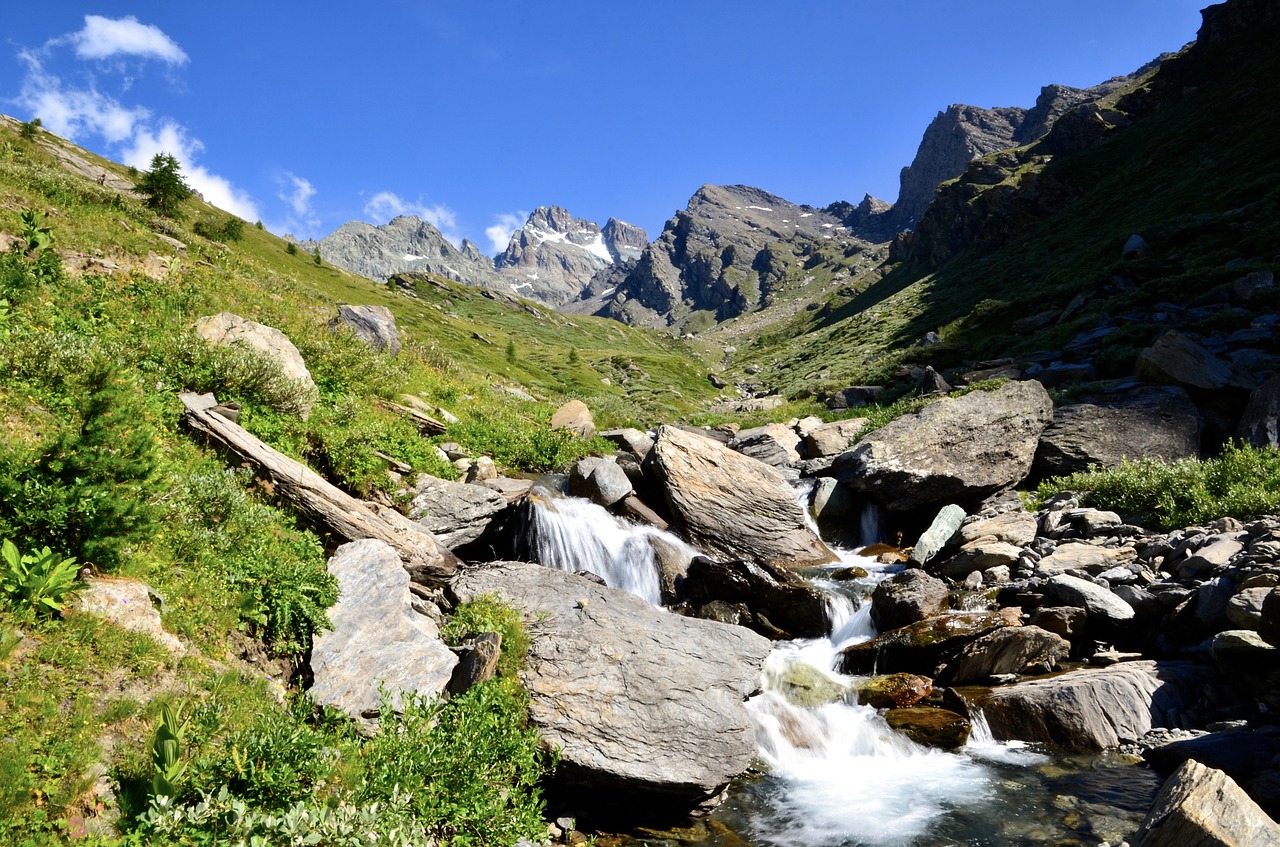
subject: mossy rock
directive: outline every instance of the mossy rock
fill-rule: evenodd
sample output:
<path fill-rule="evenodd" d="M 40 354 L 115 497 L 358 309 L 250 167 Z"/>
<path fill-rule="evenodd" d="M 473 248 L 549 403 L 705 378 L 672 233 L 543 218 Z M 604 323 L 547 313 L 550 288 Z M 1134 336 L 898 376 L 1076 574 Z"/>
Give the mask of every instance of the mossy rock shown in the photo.
<path fill-rule="evenodd" d="M 970 722 L 960 714 L 944 709 L 929 707 L 913 707 L 898 709 L 892 709 L 885 713 L 885 719 L 894 730 L 900 732 L 918 744 L 950 750 L 954 750 L 964 746 L 969 737 L 971 729 Z"/>
<path fill-rule="evenodd" d="M 799 707 L 814 708 L 836 702 L 842 699 L 846 692 L 846 687 L 831 679 L 820 670 L 808 664 L 798 661 L 793 661 L 787 665 L 786 669 L 776 683 L 776 690 L 791 704 Z"/>
<path fill-rule="evenodd" d="M 932 679 L 926 676 L 904 673 L 896 673 L 871 677 L 855 684 L 853 692 L 858 703 L 878 708 L 906 708 L 914 706 L 933 692 Z"/>

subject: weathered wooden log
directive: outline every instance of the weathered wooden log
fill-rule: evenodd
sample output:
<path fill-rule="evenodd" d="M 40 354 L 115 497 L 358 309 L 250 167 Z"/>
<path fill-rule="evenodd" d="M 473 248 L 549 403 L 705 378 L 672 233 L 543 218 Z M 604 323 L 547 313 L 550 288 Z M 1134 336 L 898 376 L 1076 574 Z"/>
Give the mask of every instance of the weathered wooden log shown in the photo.
<path fill-rule="evenodd" d="M 416 425 L 421 433 L 429 435 L 436 435 L 443 434 L 446 430 L 446 424 L 418 410 L 389 401 L 383 400 L 374 401 L 379 407 L 407 417 Z"/>
<path fill-rule="evenodd" d="M 280 453 L 213 410 L 217 404 L 213 396 L 184 393 L 179 396 L 186 409 L 182 420 L 189 428 L 206 436 L 255 468 L 271 482 L 275 491 L 289 501 L 297 511 L 345 541 L 374 538 L 383 541 L 396 550 L 413 582 L 430 587 L 443 587 L 456 572 L 461 561 L 430 533 L 392 508 L 359 500 L 342 491 L 305 465 Z"/>

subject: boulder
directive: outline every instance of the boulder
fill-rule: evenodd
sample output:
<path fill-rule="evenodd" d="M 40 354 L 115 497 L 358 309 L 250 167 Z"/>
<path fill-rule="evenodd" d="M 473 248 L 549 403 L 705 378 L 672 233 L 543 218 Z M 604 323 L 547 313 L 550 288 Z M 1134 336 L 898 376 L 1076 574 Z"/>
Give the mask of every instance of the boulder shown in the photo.
<path fill-rule="evenodd" d="M 908 558 L 909 562 L 917 566 L 927 563 L 943 548 L 957 531 L 965 517 L 965 510 L 956 504 L 948 504 L 939 511 L 930 525 L 915 543 Z"/>
<path fill-rule="evenodd" d="M 884 388 L 881 386 L 851 386 L 836 392 L 825 400 L 827 407 L 834 410 L 861 407 L 874 400 Z"/>
<path fill-rule="evenodd" d="M 948 684 L 959 685 L 982 683 L 997 675 L 1050 672 L 1069 655 L 1071 646 L 1065 638 L 1035 626 L 1022 626 L 997 629 L 965 645 L 949 663 L 940 678 Z"/>
<path fill-rule="evenodd" d="M 1280 374 L 1272 377 L 1252 392 L 1238 427 L 1237 436 L 1246 442 L 1256 447 L 1280 447 Z"/>
<path fill-rule="evenodd" d="M 777 423 L 739 431 L 730 446 L 742 453 L 774 467 L 784 467 L 799 461 L 800 457 L 797 447 L 801 438 L 789 427 Z"/>
<path fill-rule="evenodd" d="M 1012 566 L 1018 561 L 1021 554 L 1021 548 L 995 539 L 993 536 L 976 539 L 964 544 L 956 554 L 938 563 L 935 569 L 941 575 L 951 579 L 962 579 L 972 572 Z"/>
<path fill-rule="evenodd" d="M 417 693 L 429 697 L 440 695 L 448 687 L 458 657 L 441 641 L 435 621 L 413 610 L 408 576 L 396 551 L 384 542 L 370 539 L 342 544 L 328 562 L 328 571 L 338 580 L 339 600 L 328 612 L 332 629 L 316 636 L 309 661 L 314 680 L 309 694 L 317 705 L 332 706 L 359 720 L 374 720 L 380 712 L 380 689 L 385 689 L 393 708 L 399 708 L 405 693 Z"/>
<path fill-rule="evenodd" d="M 952 542 L 963 545 L 978 539 L 990 537 L 1000 542 L 1018 547 L 1028 545 L 1035 539 L 1037 532 L 1037 522 L 1034 515 L 1023 511 L 1010 511 L 990 518 L 977 520 L 962 524 Z"/>
<path fill-rule="evenodd" d="M 318 391 L 300 353 L 286 335 L 278 329 L 251 321 L 229 312 L 224 312 L 212 316 L 200 317 L 195 323 L 195 332 L 214 346 L 241 345 L 264 355 L 276 364 L 284 375 L 298 385 L 299 391 L 289 407 L 276 410 L 297 414 L 305 421 L 318 395 Z"/>
<path fill-rule="evenodd" d="M 571 796 L 575 804 L 616 811 L 643 809 L 654 814 L 683 810 L 716 800 L 730 780 L 745 770 L 756 753 L 755 732 L 743 701 L 757 691 L 762 665 L 771 648 L 769 641 L 743 628 L 673 615 L 626 592 L 610 589 L 565 572 L 526 563 L 499 563 L 462 572 L 452 587 L 460 602 L 491 593 L 515 605 L 529 621 L 530 646 L 523 680 L 530 697 L 530 716 L 545 741 L 561 751 L 552 787 Z"/>
<path fill-rule="evenodd" d="M 579 400 L 571 400 L 558 408 L 551 418 L 550 425 L 551 429 L 565 429 L 585 439 L 589 439 L 595 436 L 596 429 L 592 415 L 586 404 Z"/>
<path fill-rule="evenodd" d="M 1254 390 L 1255 386 L 1250 378 L 1179 331 L 1171 330 L 1158 337 L 1151 346 L 1140 353 L 1135 364 L 1135 374 L 1139 379 L 1158 384 L 1181 386 L 1195 392 L 1228 392 L 1243 397 Z"/>
<path fill-rule="evenodd" d="M 961 397 L 939 399 L 863 437 L 858 446 L 835 459 L 832 475 L 895 512 L 941 506 L 949 502 L 972 502 L 1023 480 L 1029 471 L 1039 437 L 1052 418 L 1052 402 L 1040 382 L 1010 382 L 993 391 L 975 391 Z"/>
<path fill-rule="evenodd" d="M 1136 615 L 1130 605 L 1107 589 L 1086 580 L 1065 574 L 1059 574 L 1049 579 L 1045 587 L 1045 594 L 1055 598 L 1062 604 L 1084 608 L 1091 619 L 1098 619 L 1116 622 L 1128 621 Z"/>
<path fill-rule="evenodd" d="M 614 505 L 633 494 L 632 482 L 620 465 L 613 461 L 599 457 L 585 457 L 575 462 L 570 471 L 568 483 L 569 494 L 588 499 L 606 508 Z"/>
<path fill-rule="evenodd" d="M 967 718 L 955 712 L 940 708 L 918 707 L 888 709 L 884 716 L 890 727 L 919 744 L 949 750 L 956 750 L 964 746 L 970 736 L 971 726 Z"/>
<path fill-rule="evenodd" d="M 767 688 L 778 693 L 791 704 L 804 708 L 815 708 L 840 701 L 846 693 L 845 687 L 812 665 L 800 660 L 787 661 L 781 669 L 773 673 L 766 670 L 766 675 L 769 679 Z"/>
<path fill-rule="evenodd" d="M 949 593 L 948 584 L 918 569 L 908 569 L 880 582 L 872 593 L 870 617 L 878 630 L 885 631 L 899 628 L 939 614 L 944 610 Z"/>
<path fill-rule="evenodd" d="M 1254 587 L 1238 591 L 1230 600 L 1226 612 L 1226 616 L 1229 622 L 1237 628 L 1242 629 L 1257 630 L 1262 620 L 1262 609 L 1268 595 L 1277 590 L 1270 587 Z"/>
<path fill-rule="evenodd" d="M 690 562 L 682 582 L 682 592 L 692 607 L 698 608 L 716 601 L 743 605 L 751 612 L 752 620 L 743 623 L 764 635 L 774 638 L 814 638 L 826 635 L 831 627 L 826 597 L 806 580 L 789 570 L 765 563 L 757 564 L 746 560 L 718 561 L 699 556 Z"/>
<path fill-rule="evenodd" d="M 1280 649 L 1266 642 L 1255 630 L 1227 630 L 1215 634 L 1210 641 L 1210 652 L 1215 664 L 1226 674 L 1264 673 L 1280 669 Z"/>
<path fill-rule="evenodd" d="M 480 539 L 494 522 L 500 519 L 511 506 L 506 497 L 486 485 L 466 484 L 420 474 L 415 482 L 414 495 L 409 505 L 408 517 L 436 536 L 440 542 L 452 551 Z"/>
<path fill-rule="evenodd" d="M 492 679 L 496 673 L 501 653 L 502 635 L 498 632 L 486 632 L 478 635 L 469 649 L 462 653 L 458 664 L 453 671 L 448 688 L 449 696 L 459 696 L 478 683 Z"/>
<path fill-rule="evenodd" d="M 375 350 L 383 350 L 394 356 L 400 352 L 402 346 L 394 316 L 389 308 L 382 306 L 339 305 L 337 317 L 330 321 L 329 328 L 334 329 L 344 326 L 349 327 L 359 339 Z"/>
<path fill-rule="evenodd" d="M 1201 420 L 1195 406 L 1182 388 L 1175 387 L 1151 389 L 1121 398 L 1059 407 L 1055 412 L 1053 420 L 1041 436 L 1035 459 L 1034 473 L 1041 477 L 1063 475 L 1084 470 L 1091 465 L 1116 468 L 1123 459 L 1156 458 L 1169 460 L 1199 455 Z"/>
<path fill-rule="evenodd" d="M 177 637 L 163 628 L 160 612 L 153 603 L 151 592 L 144 583 L 131 579 L 107 577 L 88 577 L 82 590 L 74 594 L 68 605 L 71 610 L 99 617 L 129 631 L 147 635 L 176 656 L 185 655 L 186 649 Z"/>
<path fill-rule="evenodd" d="M 1133 560 L 1135 551 L 1131 548 L 1111 548 L 1085 543 L 1069 542 L 1058 545 L 1051 553 L 1040 560 L 1036 566 L 1037 574 L 1045 576 L 1051 576 L 1070 571 L 1084 571 L 1094 575 L 1119 565 Z"/>
<path fill-rule="evenodd" d="M 853 695 L 857 703 L 878 708 L 907 708 L 915 705 L 932 693 L 933 689 L 932 681 L 929 677 L 905 673 L 896 673 L 869 677 L 854 683 Z"/>
<path fill-rule="evenodd" d="M 1196 699 L 1211 670 L 1189 662 L 1132 661 L 1101 668 L 1088 668 L 993 689 L 982 710 L 996 739 L 1051 743 L 1076 751 L 1100 750 L 1116 746 L 1122 740 L 1139 738 L 1155 726 L 1178 726 L 1181 713 Z"/>
<path fill-rule="evenodd" d="M 1280 844 L 1280 827 L 1225 773 L 1189 759 L 1166 780 L 1134 840 L 1135 847 L 1257 847 Z"/>
<path fill-rule="evenodd" d="M 901 628 L 882 633 L 872 640 L 844 648 L 839 664 L 844 673 L 861 674 L 884 672 L 908 672 L 933 677 L 941 666 L 966 644 L 998 628 L 1020 625 L 1018 609 L 1006 609 L 999 612 L 953 613 L 938 615 Z"/>
<path fill-rule="evenodd" d="M 855 441 L 867 424 L 867 418 L 849 418 L 820 425 L 809 431 L 804 437 L 805 450 L 808 457 L 815 458 L 834 456 L 846 451 Z"/>
<path fill-rule="evenodd" d="M 1084 608 L 1073 606 L 1041 606 L 1032 613 L 1027 625 L 1048 631 L 1069 640 L 1083 632 L 1087 617 L 1087 613 Z"/>
<path fill-rule="evenodd" d="M 598 434 L 617 445 L 619 449 L 627 451 L 633 454 L 638 458 L 642 460 L 647 456 L 654 444 L 653 440 L 646 433 L 634 428 L 623 428 L 603 431 Z"/>
<path fill-rule="evenodd" d="M 838 558 L 810 528 L 792 489 L 775 468 L 728 448 L 711 439 L 671 426 L 662 426 L 650 458 L 656 477 L 662 482 L 669 513 L 690 543 L 702 550 L 766 564 L 799 567 L 835 562 Z"/>

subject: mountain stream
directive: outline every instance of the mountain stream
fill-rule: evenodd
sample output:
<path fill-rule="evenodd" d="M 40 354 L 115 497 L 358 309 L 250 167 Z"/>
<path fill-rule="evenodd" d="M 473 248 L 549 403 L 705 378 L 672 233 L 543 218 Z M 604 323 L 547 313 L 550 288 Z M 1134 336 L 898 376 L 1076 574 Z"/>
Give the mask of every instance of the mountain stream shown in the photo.
<path fill-rule="evenodd" d="M 878 582 L 898 569 L 846 550 L 837 550 L 842 562 L 807 574 L 828 595 L 832 630 L 827 638 L 777 642 L 762 671 L 762 691 L 747 702 L 759 748 L 757 772 L 738 779 L 730 788 L 727 800 L 710 816 L 673 830 L 602 836 L 599 843 L 621 847 L 699 845 L 723 847 L 917 847 L 1120 844 L 1135 833 L 1160 783 L 1152 773 L 1117 755 L 1066 756 L 1015 742 L 996 742 L 977 711 L 969 744 L 954 754 L 922 746 L 891 729 L 875 708 L 856 704 L 850 697 L 821 706 L 799 706 L 781 693 L 790 666 L 799 662 L 848 690 L 856 680 L 833 670 L 842 648 L 875 637 L 868 597 Z M 544 490 L 536 493 L 531 539 L 534 557 L 546 566 L 594 572 L 611 587 L 622 588 L 658 605 L 659 576 L 651 537 L 691 550 L 672 534 L 628 523 L 585 499 L 554 496 Z M 834 580 L 831 575 L 852 565 L 865 569 L 867 577 L 855 580 Z M 862 519 L 863 534 L 877 532 L 878 518 L 870 511 Z"/>

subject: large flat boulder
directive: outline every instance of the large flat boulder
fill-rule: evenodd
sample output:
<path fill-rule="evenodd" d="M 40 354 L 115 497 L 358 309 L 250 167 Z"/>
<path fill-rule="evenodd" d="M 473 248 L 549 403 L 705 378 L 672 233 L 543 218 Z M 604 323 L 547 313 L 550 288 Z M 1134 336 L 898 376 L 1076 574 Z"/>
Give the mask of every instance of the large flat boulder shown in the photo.
<path fill-rule="evenodd" d="M 1225 773 L 1188 759 L 1163 785 L 1134 841 L 1136 847 L 1258 847 L 1280 844 L 1280 827 Z"/>
<path fill-rule="evenodd" d="M 1123 459 L 1157 458 L 1170 460 L 1199 455 L 1201 421 L 1198 411 L 1184 390 L 1178 387 L 1162 387 L 1117 399 L 1064 406 L 1057 409 L 1052 422 L 1042 435 L 1035 459 L 1035 473 L 1040 476 L 1062 475 L 1084 470 L 1091 465 L 1116 468 Z"/>
<path fill-rule="evenodd" d="M 770 638 L 818 638 L 830 632 L 830 619 L 826 596 L 808 581 L 786 568 L 740 560 L 722 562 L 698 556 L 687 565 L 682 587 L 690 605 L 695 608 L 718 602 L 745 605 L 751 615 L 741 623 Z M 712 612 L 699 617 L 712 616 Z"/>
<path fill-rule="evenodd" d="M 894 512 L 938 507 L 948 502 L 973 503 L 985 496 L 1024 480 L 1030 470 L 1040 435 L 1053 418 L 1053 403 L 1043 386 L 1035 381 L 1007 383 L 993 391 L 974 391 L 961 397 L 940 399 L 895 420 L 862 438 L 857 447 L 836 458 L 832 473 L 852 489 L 861 492 Z"/>
<path fill-rule="evenodd" d="M 452 551 L 481 539 L 492 523 L 511 508 L 511 503 L 499 492 L 485 485 L 454 482 L 422 474 L 416 479 L 413 498 L 409 506 L 408 517 L 436 536 L 439 541 Z"/>
<path fill-rule="evenodd" d="M 803 509 L 790 486 L 775 468 L 730 449 L 714 440 L 671 426 L 661 427 L 650 460 L 657 477 L 662 481 L 664 494 L 674 524 L 696 548 L 732 559 L 742 559 L 773 565 L 800 567 L 835 562 L 838 558 L 808 526 Z"/>
<path fill-rule="evenodd" d="M 1211 670 L 1188 662 L 1133 661 L 1098 669 L 1090 668 L 994 689 L 982 708 L 996 739 L 1052 743 L 1071 750 L 1100 750 L 1115 746 L 1125 739 L 1138 739 L 1155 726 L 1176 726 L 1179 714 L 1192 703 Z"/>
<path fill-rule="evenodd" d="M 392 707 L 398 709 L 405 693 L 414 692 L 429 696 L 440 695 L 448 685 L 458 658 L 442 641 L 434 621 L 412 609 L 408 575 L 396 550 L 382 541 L 369 539 L 342 544 L 328 562 L 328 571 L 338 580 L 339 600 L 328 612 L 332 630 L 321 633 L 314 641 L 310 663 L 314 681 L 309 694 L 318 705 L 334 706 L 357 720 L 372 720 L 379 716 L 381 687 L 389 694 Z"/>
<path fill-rule="evenodd" d="M 452 590 L 462 601 L 493 593 L 518 607 L 527 619 L 532 643 L 522 678 L 530 696 L 530 717 L 545 740 L 561 750 L 554 787 L 578 803 L 606 811 L 659 813 L 684 810 L 714 801 L 732 778 L 745 771 L 756 752 L 754 729 L 743 702 L 756 691 L 770 641 L 744 628 L 673 615 L 627 592 L 606 588 L 582 577 L 528 563 L 498 563 L 462 572 Z"/>

